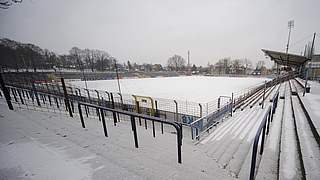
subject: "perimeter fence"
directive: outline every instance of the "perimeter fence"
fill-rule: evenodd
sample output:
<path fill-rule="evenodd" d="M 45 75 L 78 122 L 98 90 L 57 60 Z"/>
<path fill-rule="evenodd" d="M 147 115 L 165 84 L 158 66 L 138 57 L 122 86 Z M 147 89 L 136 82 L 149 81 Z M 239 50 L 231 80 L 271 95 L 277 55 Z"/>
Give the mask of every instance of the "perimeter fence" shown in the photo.
<path fill-rule="evenodd" d="M 79 101 L 96 105 L 138 113 L 153 116 L 155 116 L 155 112 L 158 112 L 158 117 L 171 121 L 178 122 L 184 125 L 193 127 L 196 126 L 198 131 L 203 131 L 203 130 L 211 127 L 213 123 L 217 121 L 231 112 L 230 109 L 264 86 L 264 83 L 259 84 L 231 94 L 230 96 L 221 96 L 206 103 L 198 103 L 190 101 L 185 101 L 169 99 L 149 97 L 129 94 L 122 94 L 114 92 L 83 88 L 67 85 L 66 89 L 72 109 L 74 110 L 74 104 Z M 45 80 L 39 81 L 32 81 L 32 78 L 27 78 L 23 81 L 18 77 L 16 82 L 14 77 L 10 77 L 10 81 L 5 79 L 6 85 L 11 88 L 10 92 L 12 97 L 17 96 L 18 97 L 20 90 L 24 97 L 30 96 L 30 102 L 39 106 L 37 107 L 32 107 L 38 109 L 42 103 L 44 107 L 48 106 L 48 110 L 55 110 L 62 113 L 61 110 L 63 108 L 67 109 L 64 97 L 64 91 L 61 82 L 49 82 Z M 98 117 L 98 113 L 96 110 L 89 107 L 86 112 L 89 115 Z M 45 98 L 50 98 L 51 103 L 46 103 Z M 117 119 L 122 120 L 121 115 Z M 55 108 L 51 108 L 53 103 Z M 47 95 L 51 95 L 52 97 L 44 96 Z M 26 93 L 22 93 L 24 89 Z"/>
<path fill-rule="evenodd" d="M 220 101 L 222 97 L 224 97 L 224 99 L 228 99 L 230 100 L 225 102 L 225 103 L 218 107 L 213 109 L 209 114 L 198 119 L 189 124 L 189 125 L 191 129 L 191 135 L 192 139 L 196 139 L 199 140 L 201 135 L 202 135 L 206 132 L 207 132 L 222 121 L 222 120 L 228 116 L 232 116 L 234 109 L 240 105 L 246 100 L 252 96 L 256 93 L 266 88 L 274 86 L 288 79 L 290 75 L 282 75 L 284 76 L 279 76 L 269 81 L 266 81 L 257 85 L 249 87 L 240 91 L 234 93 L 233 92 L 231 96 L 232 97 L 221 96 L 219 97 Z"/>

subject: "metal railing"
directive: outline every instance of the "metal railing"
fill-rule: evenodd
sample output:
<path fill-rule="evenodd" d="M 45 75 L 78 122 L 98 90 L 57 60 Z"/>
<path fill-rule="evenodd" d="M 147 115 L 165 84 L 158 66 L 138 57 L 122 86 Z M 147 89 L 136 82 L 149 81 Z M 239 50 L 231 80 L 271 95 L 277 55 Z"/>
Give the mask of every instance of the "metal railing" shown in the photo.
<path fill-rule="evenodd" d="M 232 115 L 232 101 L 230 101 L 230 102 L 222 107 L 206 116 L 203 117 L 195 121 L 190 124 L 189 125 L 191 129 L 191 138 L 194 139 L 200 140 L 200 136 L 205 132 L 209 132 L 209 131 L 212 127 L 216 125 L 228 114 Z"/>
<path fill-rule="evenodd" d="M 35 91 L 6 85 L 1 88 L 0 95 L 1 99 L 3 96 L 3 90 L 8 93 L 4 96 L 9 99 L 9 102 L 15 105 L 19 108 L 26 108 L 30 110 L 45 112 L 54 112 L 58 110 L 60 113 L 62 112 L 72 117 L 75 112 L 79 114 L 80 119 L 82 127 L 85 128 L 85 123 L 83 113 L 81 107 L 85 107 L 85 112 L 87 117 L 93 117 L 90 114 L 94 116 L 99 119 L 102 123 L 104 134 L 108 138 L 108 133 L 107 129 L 106 118 L 107 112 L 111 112 L 114 121 L 114 125 L 120 122 L 119 115 L 129 116 L 131 121 L 132 130 L 134 134 L 134 139 L 135 147 L 138 148 L 138 141 L 136 123 L 137 119 L 141 127 L 141 119 L 144 119 L 147 126 L 147 121 L 152 122 L 153 137 L 157 136 L 156 135 L 155 130 L 155 122 L 161 123 L 161 131 L 163 135 L 163 123 L 174 127 L 176 131 L 177 140 L 178 156 L 178 163 L 182 163 L 181 149 L 182 145 L 182 124 L 177 122 L 170 121 L 159 118 L 159 112 L 155 110 L 155 116 L 149 116 L 144 114 L 140 114 L 135 112 L 126 111 L 121 109 L 114 109 L 111 107 L 107 107 L 97 104 L 93 104 L 86 102 L 76 101 L 66 98 L 66 95 L 62 96 L 44 93 L 44 92 Z M 78 112 L 76 110 L 74 107 L 77 102 Z M 63 88 L 63 92 L 66 92 L 66 88 Z"/>
<path fill-rule="evenodd" d="M 150 121 L 154 124 L 154 122 L 158 122 L 164 124 L 170 125 L 174 127 L 176 129 L 177 139 L 178 160 L 178 163 L 182 163 L 181 151 L 182 141 L 182 125 L 178 123 L 174 122 L 167 121 L 157 117 L 149 116 L 133 112 L 123 111 L 125 110 L 114 109 L 88 103 L 78 102 L 78 110 L 80 117 L 81 123 L 83 128 L 85 128 L 85 124 L 82 112 L 81 106 L 88 107 L 90 107 L 98 109 L 100 114 L 104 132 L 105 136 L 108 137 L 107 126 L 105 119 L 105 115 L 104 111 L 108 111 L 113 113 L 114 123 L 115 126 L 117 122 L 117 119 L 114 113 L 130 116 L 131 124 L 134 137 L 135 147 L 138 148 L 138 141 L 136 125 L 136 118 L 141 118 Z M 155 132 L 155 130 L 153 127 L 153 132 Z M 155 133 L 153 133 L 154 135 L 155 137 Z"/>
<path fill-rule="evenodd" d="M 262 155 L 264 150 L 264 144 L 266 136 L 269 134 L 269 129 L 271 121 L 272 123 L 274 112 L 275 114 L 275 109 L 277 108 L 279 96 L 279 91 L 277 91 L 272 100 L 272 105 L 269 106 L 266 112 L 263 117 L 262 121 L 256 133 L 253 144 L 252 153 L 251 164 L 249 180 L 253 180 L 255 179 L 256 163 L 257 158 L 257 154 L 259 143 L 260 137 L 262 138 L 260 144 L 260 149 L 259 154 Z"/>

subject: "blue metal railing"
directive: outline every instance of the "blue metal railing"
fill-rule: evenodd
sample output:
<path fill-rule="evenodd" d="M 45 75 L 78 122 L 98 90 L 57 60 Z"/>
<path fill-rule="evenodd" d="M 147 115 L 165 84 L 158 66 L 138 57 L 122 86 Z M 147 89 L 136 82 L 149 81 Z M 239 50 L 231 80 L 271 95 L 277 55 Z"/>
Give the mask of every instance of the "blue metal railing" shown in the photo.
<path fill-rule="evenodd" d="M 217 124 L 229 113 L 231 114 L 232 112 L 232 100 L 231 102 L 225 105 L 221 108 L 189 124 L 189 125 L 191 129 L 191 135 L 192 139 L 198 139 L 199 141 L 201 133 L 204 132 L 209 131 L 209 129 L 210 129 Z"/>
<path fill-rule="evenodd" d="M 257 152 L 258 150 L 260 135 L 262 139 L 261 138 L 260 150 L 259 154 L 262 155 L 264 150 L 264 144 L 266 136 L 269 134 L 269 128 L 271 121 L 272 123 L 274 112 L 275 114 L 275 109 L 277 108 L 279 96 L 279 89 L 274 96 L 272 100 L 272 105 L 269 106 L 266 112 L 263 117 L 263 119 L 256 133 L 254 140 L 253 146 L 251 164 L 249 180 L 254 180 L 255 176 L 256 166 Z"/>

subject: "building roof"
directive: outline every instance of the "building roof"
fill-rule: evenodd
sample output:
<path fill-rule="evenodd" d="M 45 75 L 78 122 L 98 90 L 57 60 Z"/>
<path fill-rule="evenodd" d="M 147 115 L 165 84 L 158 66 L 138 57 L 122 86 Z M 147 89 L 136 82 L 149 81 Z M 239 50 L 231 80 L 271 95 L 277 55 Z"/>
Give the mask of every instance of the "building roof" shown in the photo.
<path fill-rule="evenodd" d="M 281 65 L 294 66 L 298 66 L 303 65 L 306 61 L 310 60 L 310 59 L 304 56 L 293 54 L 287 53 L 289 54 L 287 54 L 283 52 L 274 51 L 262 49 L 262 51 L 274 61 L 278 64 Z"/>

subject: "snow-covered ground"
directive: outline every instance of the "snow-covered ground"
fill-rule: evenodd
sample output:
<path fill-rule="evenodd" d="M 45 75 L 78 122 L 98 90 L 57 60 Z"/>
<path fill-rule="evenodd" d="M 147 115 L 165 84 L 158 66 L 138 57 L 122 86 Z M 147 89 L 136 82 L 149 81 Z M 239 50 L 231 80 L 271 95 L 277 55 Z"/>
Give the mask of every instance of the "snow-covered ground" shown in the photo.
<path fill-rule="evenodd" d="M 177 164 L 177 147 L 176 136 L 166 125 L 164 134 L 160 134 L 160 125 L 156 122 L 156 139 L 152 135 L 152 128 L 145 129 L 143 126 L 137 126 L 137 130 L 139 142 L 139 149 L 135 148 L 131 128 L 130 122 L 123 120 L 115 126 L 112 125 L 112 120 L 107 119 L 108 138 L 104 137 L 101 124 L 97 119 L 91 119 L 85 118 L 86 124 L 86 129 L 83 129 L 80 124 L 79 116 L 75 115 L 72 119 L 63 113 L 41 112 L 31 110 L 19 109 L 15 104 L 15 111 L 9 111 L 4 99 L 0 97 L 0 179 L 34 179 L 38 180 L 51 179 L 85 180 L 90 179 L 135 179 L 188 179 L 192 180 L 197 179 L 211 179 L 232 180 L 225 170 L 219 168 L 216 162 L 209 159 L 192 143 L 188 137 L 183 138 L 182 155 L 182 164 Z"/>
<path fill-rule="evenodd" d="M 239 77 L 218 77 L 196 76 L 184 76 L 182 77 L 164 77 L 154 78 L 132 79 L 121 79 L 120 82 L 122 93 L 127 94 L 131 94 L 155 97 L 156 98 L 163 98 L 197 102 L 200 103 L 205 103 L 218 98 L 218 97 L 223 95 L 227 96 L 231 96 L 231 92 L 236 92 L 241 90 L 264 82 L 271 79 L 265 78 Z M 90 89 L 95 89 L 114 92 L 118 92 L 117 80 L 99 80 L 95 81 L 87 81 L 88 87 Z M 76 86 L 85 87 L 85 81 L 73 81 L 68 83 Z"/>

